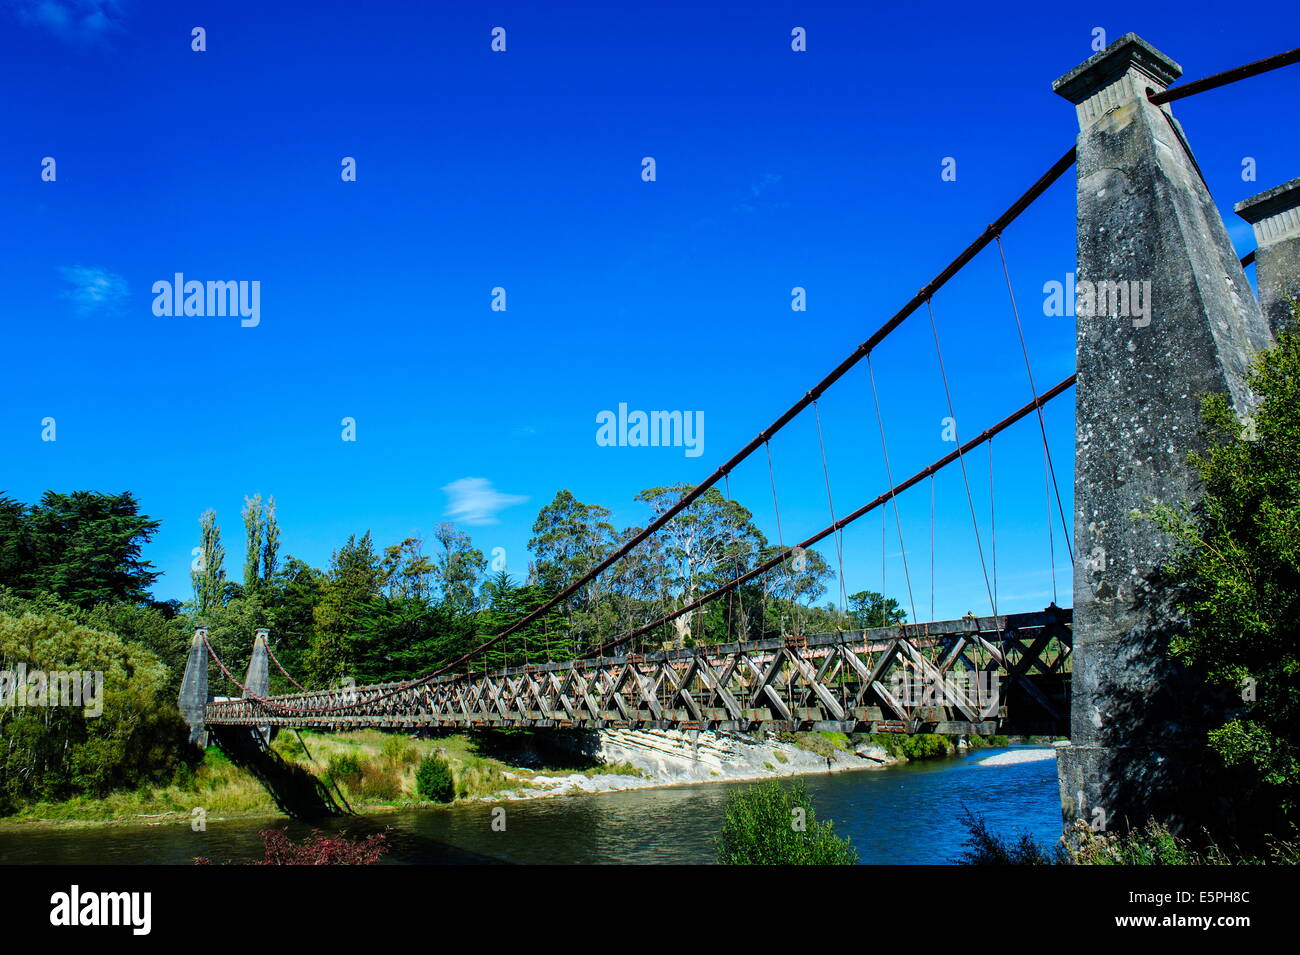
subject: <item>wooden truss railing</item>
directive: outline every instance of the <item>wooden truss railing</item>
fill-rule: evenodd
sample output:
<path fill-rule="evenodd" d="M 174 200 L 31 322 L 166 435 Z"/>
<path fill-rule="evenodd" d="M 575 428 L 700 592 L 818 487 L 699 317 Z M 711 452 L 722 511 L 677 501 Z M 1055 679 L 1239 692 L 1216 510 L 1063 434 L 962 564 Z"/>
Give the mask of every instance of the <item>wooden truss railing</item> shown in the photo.
<path fill-rule="evenodd" d="M 449 674 L 417 686 L 393 683 L 208 703 L 205 718 L 209 725 L 422 728 L 628 728 L 795 731 L 992 733 L 1007 730 L 1009 707 L 1034 710 L 1009 721 L 1035 732 L 1057 732 L 1067 725 L 1071 610 L 1051 607 L 1043 611 L 800 637 L 771 638 L 743 643 L 509 668 L 486 674 Z"/>

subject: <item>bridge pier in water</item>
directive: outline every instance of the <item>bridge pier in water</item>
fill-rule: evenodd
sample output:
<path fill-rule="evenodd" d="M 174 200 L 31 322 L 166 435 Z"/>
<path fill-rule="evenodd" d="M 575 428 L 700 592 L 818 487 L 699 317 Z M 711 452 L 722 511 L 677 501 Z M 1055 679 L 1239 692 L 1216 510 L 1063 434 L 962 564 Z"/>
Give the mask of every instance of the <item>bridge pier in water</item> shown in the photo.
<path fill-rule="evenodd" d="M 1158 501 L 1174 505 L 1198 498 L 1198 483 L 1187 454 L 1201 446 L 1201 395 L 1227 392 L 1239 415 L 1251 409 L 1244 377 L 1253 354 L 1271 343 L 1270 333 L 1184 134 L 1168 107 L 1147 100 L 1182 74 L 1177 63 L 1130 33 L 1057 80 L 1052 88 L 1075 105 L 1081 131 L 1077 139 L 1078 265 L 1075 505 L 1074 648 L 1070 746 L 1058 754 L 1063 817 L 1120 829 L 1157 818 L 1190 824 L 1221 816 L 1230 806 L 1226 775 L 1205 757 L 1204 736 L 1226 702 L 1166 656 L 1170 637 L 1180 626 L 1170 589 L 1161 579 L 1170 541 L 1152 522 L 1132 517 Z"/>

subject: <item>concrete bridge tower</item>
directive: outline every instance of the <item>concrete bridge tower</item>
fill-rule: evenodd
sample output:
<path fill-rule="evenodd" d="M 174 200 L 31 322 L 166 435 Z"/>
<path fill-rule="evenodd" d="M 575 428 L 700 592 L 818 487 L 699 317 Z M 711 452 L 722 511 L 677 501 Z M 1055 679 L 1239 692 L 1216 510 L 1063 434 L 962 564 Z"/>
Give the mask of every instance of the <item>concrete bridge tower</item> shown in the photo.
<path fill-rule="evenodd" d="M 205 709 L 209 701 L 208 672 L 207 629 L 199 628 L 195 632 L 188 655 L 178 700 L 178 707 L 190 730 L 189 742 L 200 747 L 206 746 Z"/>
<path fill-rule="evenodd" d="M 1081 130 L 1077 142 L 1078 258 L 1074 619 L 1072 745 L 1059 753 L 1060 796 L 1066 821 L 1079 818 L 1117 830 L 1157 817 L 1194 824 L 1224 811 L 1217 765 L 1203 759 L 1205 729 L 1215 723 L 1220 700 L 1184 668 L 1170 663 L 1164 650 L 1179 624 L 1168 587 L 1160 582 L 1169 542 L 1151 522 L 1133 518 L 1155 501 L 1174 504 L 1197 497 L 1197 479 L 1187 457 L 1200 443 L 1200 398 L 1207 392 L 1226 392 L 1243 415 L 1251 406 L 1244 379 L 1250 358 L 1272 339 L 1181 126 L 1168 108 L 1147 101 L 1182 74 L 1178 63 L 1130 33 L 1057 80 L 1052 88 L 1075 105 Z"/>
<path fill-rule="evenodd" d="M 265 628 L 256 629 L 253 649 L 245 677 L 243 697 L 248 698 L 256 696 L 263 697 L 269 696 L 269 649 L 268 644 L 269 630 Z M 264 741 L 269 742 L 272 735 L 272 726 L 257 726 L 257 732 L 261 734 Z"/>
<path fill-rule="evenodd" d="M 1300 302 L 1300 177 L 1237 203 L 1233 210 L 1252 225 L 1257 243 L 1255 263 L 1260 305 L 1266 319 L 1275 335 L 1288 324 L 1294 328 L 1292 302 Z"/>

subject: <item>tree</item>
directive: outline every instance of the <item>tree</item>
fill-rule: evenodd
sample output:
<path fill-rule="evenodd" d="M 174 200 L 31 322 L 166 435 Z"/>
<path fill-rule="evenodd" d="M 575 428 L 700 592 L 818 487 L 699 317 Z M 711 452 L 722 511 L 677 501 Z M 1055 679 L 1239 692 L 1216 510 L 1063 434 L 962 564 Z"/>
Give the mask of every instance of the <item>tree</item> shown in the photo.
<path fill-rule="evenodd" d="M 423 601 L 429 598 L 432 588 L 432 581 L 439 574 L 439 570 L 423 553 L 423 541 L 417 537 L 411 537 L 398 544 L 385 548 L 382 570 L 388 594 L 393 597 L 410 597 Z"/>
<path fill-rule="evenodd" d="M 0 494 L 0 585 L 16 589 L 23 587 L 24 579 L 32 566 L 28 543 L 25 536 L 26 508 L 21 502 Z"/>
<path fill-rule="evenodd" d="M 1207 425 L 1207 448 L 1190 458 L 1204 485 L 1199 505 L 1160 503 L 1148 515 L 1170 534 L 1173 542 L 1168 570 L 1188 627 L 1171 642 L 1172 657 L 1203 671 L 1208 680 L 1239 697 L 1242 705 L 1208 735 L 1207 743 L 1228 765 L 1247 769 L 1272 793 L 1283 814 L 1293 815 L 1300 799 L 1300 631 L 1295 624 L 1300 618 L 1300 334 L 1284 330 L 1274 348 L 1257 356 L 1247 380 L 1259 404 L 1245 421 L 1238 420 L 1226 396 L 1215 394 L 1203 399 L 1203 415 Z"/>
<path fill-rule="evenodd" d="M 365 604 L 381 592 L 383 576 L 369 530 L 359 539 L 353 534 L 344 546 L 333 554 L 329 573 L 323 585 L 321 599 L 314 611 L 314 629 L 311 646 L 304 662 L 309 677 L 318 688 L 331 685 L 350 674 L 356 661 L 353 636 L 357 630 L 356 621 L 364 611 Z"/>
<path fill-rule="evenodd" d="M 220 528 L 216 523 L 216 510 L 209 509 L 203 513 L 200 520 L 201 534 L 197 564 L 191 575 L 195 597 L 195 605 L 200 616 L 223 602 L 225 589 L 224 548 L 221 542 Z"/>
<path fill-rule="evenodd" d="M 275 499 L 272 495 L 268 500 L 264 515 L 264 526 L 265 538 L 262 555 L 262 580 L 267 583 L 274 579 L 278 566 L 278 556 L 280 540 L 280 528 L 277 520 Z"/>
<path fill-rule="evenodd" d="M 276 656 L 287 670 L 301 681 L 305 672 L 304 657 L 314 632 L 314 611 L 322 598 L 326 577 L 324 572 L 291 555 L 282 567 L 275 572 L 267 585 L 265 593 L 266 615 L 265 626 L 270 628 Z M 273 667 L 271 676 L 273 688 L 283 679 Z M 290 684 L 285 689 L 294 689 Z"/>
<path fill-rule="evenodd" d="M 662 543 L 663 564 L 655 571 L 667 582 L 671 602 L 675 608 L 690 603 L 702 593 L 738 576 L 755 566 L 767 545 L 764 536 L 753 523 L 751 512 L 737 501 L 724 497 L 717 488 L 709 488 L 692 504 L 674 517 L 658 532 Z M 648 505 L 657 518 L 693 489 L 690 484 L 644 489 L 635 499 Z M 726 635 L 714 633 L 711 639 L 723 639 Z M 701 638 L 710 639 L 710 634 L 700 633 Z M 739 613 L 745 614 L 743 599 Z"/>
<path fill-rule="evenodd" d="M 440 579 L 443 602 L 456 612 L 467 613 L 473 610 L 479 577 L 487 563 L 481 551 L 474 547 L 469 535 L 457 529 L 453 523 L 441 522 L 435 529 L 435 538 L 441 549 L 436 561 L 438 575 Z"/>
<path fill-rule="evenodd" d="M 825 581 L 835 576 L 829 564 L 821 554 L 814 550 L 803 550 L 787 558 L 771 572 L 774 578 L 769 591 L 777 600 L 778 628 L 784 631 L 785 617 L 789 617 L 796 633 L 804 633 L 804 622 L 809 615 L 805 611 L 808 605 L 826 593 Z M 780 552 L 773 547 L 764 557 L 768 559 Z"/>
<path fill-rule="evenodd" d="M 0 582 L 21 594 L 49 593 L 80 607 L 111 601 L 146 603 L 149 599 L 149 589 L 161 574 L 152 570 L 153 565 L 141 558 L 142 548 L 158 530 L 159 523 L 140 513 L 139 504 L 130 492 L 116 494 L 82 491 L 65 494 L 47 491 L 37 505 L 27 508 L 8 498 L 0 498 Z"/>
<path fill-rule="evenodd" d="M 615 530 L 609 521 L 610 511 L 602 506 L 584 504 L 566 489 L 558 492 L 553 500 L 541 509 L 532 527 L 533 536 L 528 545 L 536 560 L 533 569 L 533 581 L 552 594 L 558 593 L 588 573 L 610 553 L 615 545 Z M 563 607 L 568 627 L 576 639 L 583 643 L 593 643 L 601 633 L 599 610 L 606 584 L 598 577 L 564 600 Z"/>
<path fill-rule="evenodd" d="M 802 782 L 784 788 L 775 782 L 766 782 L 737 791 L 730 796 L 724 812 L 724 824 L 716 843 L 719 863 L 725 865 L 854 865 L 859 858 L 850 840 L 835 835 L 832 822 L 818 822 L 812 802 Z"/>
<path fill-rule="evenodd" d="M 245 556 L 242 592 L 249 595 L 258 594 L 273 579 L 278 563 L 280 529 L 277 521 L 274 497 L 270 497 L 264 507 L 260 494 L 256 494 L 251 498 L 245 497 L 241 514 L 245 529 Z"/>
<path fill-rule="evenodd" d="M 264 531 L 262 497 L 258 494 L 251 498 L 245 496 L 242 514 L 246 538 L 246 549 L 243 579 L 243 588 L 245 593 L 250 594 L 256 593 L 261 582 L 262 541 Z"/>
<path fill-rule="evenodd" d="M 583 649 L 567 624 L 560 608 L 553 608 L 540 618 L 529 623 L 485 651 L 481 661 L 473 661 L 483 666 L 496 667 L 533 663 L 543 660 L 566 661 L 575 658 Z M 517 585 L 504 569 L 485 582 L 480 593 L 482 606 L 476 615 L 481 642 L 500 634 L 519 620 L 545 604 L 549 598 L 548 590 L 537 584 Z"/>
<path fill-rule="evenodd" d="M 907 617 L 906 612 L 893 598 L 887 598 L 878 592 L 863 590 L 848 596 L 848 612 L 850 629 L 868 629 L 892 626 L 905 622 Z"/>

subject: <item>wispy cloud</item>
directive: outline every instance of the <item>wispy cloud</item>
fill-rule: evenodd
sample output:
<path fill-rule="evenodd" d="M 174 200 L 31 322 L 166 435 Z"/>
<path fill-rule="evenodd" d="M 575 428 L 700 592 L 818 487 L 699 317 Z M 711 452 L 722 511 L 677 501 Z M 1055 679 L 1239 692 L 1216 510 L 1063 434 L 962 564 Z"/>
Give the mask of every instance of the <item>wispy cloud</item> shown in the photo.
<path fill-rule="evenodd" d="M 46 32 L 66 42 L 81 45 L 93 45 L 105 43 L 114 34 L 122 30 L 123 4 L 117 0 L 3 0 L 4 5 L 10 8 L 21 22 Z"/>
<path fill-rule="evenodd" d="M 60 269 L 65 280 L 71 287 L 63 291 L 63 296 L 73 301 L 79 313 L 84 315 L 115 312 L 128 295 L 129 287 L 125 279 L 103 268 L 80 266 L 71 266 Z"/>
<path fill-rule="evenodd" d="M 498 523 L 496 515 L 503 509 L 528 501 L 527 496 L 499 493 L 486 478 L 466 477 L 452 482 L 442 488 L 448 497 L 448 505 L 443 514 L 454 521 L 468 525 L 485 525 Z"/>

